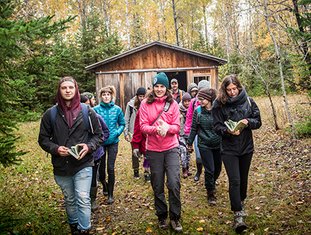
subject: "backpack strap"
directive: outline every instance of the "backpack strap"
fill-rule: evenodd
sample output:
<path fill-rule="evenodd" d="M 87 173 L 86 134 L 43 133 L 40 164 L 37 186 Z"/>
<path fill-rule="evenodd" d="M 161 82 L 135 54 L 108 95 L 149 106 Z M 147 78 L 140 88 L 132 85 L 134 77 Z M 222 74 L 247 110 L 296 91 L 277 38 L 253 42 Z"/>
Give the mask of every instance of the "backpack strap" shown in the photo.
<path fill-rule="evenodd" d="M 89 108 L 86 104 L 82 103 L 81 104 L 83 118 L 83 122 L 87 130 L 91 130 L 91 133 L 94 134 L 94 130 L 93 127 L 89 114 Z M 54 127 L 56 119 L 57 111 L 58 113 L 57 106 L 59 105 L 55 104 L 51 109 L 50 114 L 50 120 L 52 127 L 52 131 L 54 128 Z"/>
<path fill-rule="evenodd" d="M 167 112 L 168 111 L 170 107 L 170 103 L 168 102 L 166 102 L 163 109 L 158 115 L 156 119 L 150 124 L 151 126 L 159 119 L 163 112 Z"/>

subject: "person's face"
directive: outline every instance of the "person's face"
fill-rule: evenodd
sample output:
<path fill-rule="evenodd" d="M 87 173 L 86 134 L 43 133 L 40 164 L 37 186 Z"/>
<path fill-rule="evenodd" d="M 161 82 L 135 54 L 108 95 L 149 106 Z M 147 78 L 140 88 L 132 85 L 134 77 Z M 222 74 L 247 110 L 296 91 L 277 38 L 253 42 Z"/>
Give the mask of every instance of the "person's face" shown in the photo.
<path fill-rule="evenodd" d="M 166 87 L 162 84 L 156 84 L 153 88 L 155 95 L 159 98 L 163 97 L 166 93 Z"/>
<path fill-rule="evenodd" d="M 103 92 L 102 95 L 102 101 L 105 103 L 110 103 L 112 99 L 112 97 L 110 93 L 108 92 Z"/>
<path fill-rule="evenodd" d="M 178 88 L 178 83 L 174 82 L 170 84 L 172 85 L 171 86 L 172 90 L 177 90 Z"/>
<path fill-rule="evenodd" d="M 71 101 L 73 98 L 76 92 L 75 84 L 73 82 L 69 81 L 66 81 L 60 84 L 60 93 L 63 99 L 67 101 Z"/>
<path fill-rule="evenodd" d="M 195 97 L 197 95 L 198 91 L 199 90 L 192 90 L 190 93 L 191 97 Z"/>
<path fill-rule="evenodd" d="M 211 102 L 209 100 L 205 99 L 199 98 L 200 104 L 202 108 L 207 108 L 205 109 L 210 108 L 211 104 Z"/>
<path fill-rule="evenodd" d="M 237 86 L 232 83 L 230 83 L 226 88 L 226 92 L 229 97 L 235 97 L 239 94 L 239 90 L 238 90 Z"/>
<path fill-rule="evenodd" d="M 90 99 L 90 106 L 93 107 L 96 105 L 96 100 L 94 96 Z"/>
<path fill-rule="evenodd" d="M 190 104 L 190 100 L 187 100 L 183 101 L 183 105 L 187 110 Z"/>
<path fill-rule="evenodd" d="M 144 98 L 146 96 L 142 95 L 138 95 L 138 100 L 141 102 Z"/>

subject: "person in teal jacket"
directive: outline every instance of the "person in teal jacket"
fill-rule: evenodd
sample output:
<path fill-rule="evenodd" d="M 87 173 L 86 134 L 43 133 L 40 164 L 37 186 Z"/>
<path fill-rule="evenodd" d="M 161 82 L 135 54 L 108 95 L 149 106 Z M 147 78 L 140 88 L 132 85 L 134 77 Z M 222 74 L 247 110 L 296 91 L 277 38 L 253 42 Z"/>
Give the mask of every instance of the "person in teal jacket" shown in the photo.
<path fill-rule="evenodd" d="M 105 148 L 105 152 L 101 160 L 99 168 L 99 179 L 103 186 L 103 191 L 104 195 L 108 195 L 107 203 L 111 205 L 114 201 L 113 195 L 115 180 L 115 163 L 118 150 L 119 137 L 122 133 L 125 127 L 125 122 L 124 115 L 121 108 L 114 103 L 116 95 L 116 91 L 114 86 L 105 86 L 100 91 L 100 97 L 101 101 L 100 104 L 94 107 L 94 111 L 99 114 L 103 118 L 105 122 L 108 127 L 110 133 L 109 137 L 103 144 Z M 106 164 L 107 166 L 108 182 L 107 184 L 106 177 Z"/>

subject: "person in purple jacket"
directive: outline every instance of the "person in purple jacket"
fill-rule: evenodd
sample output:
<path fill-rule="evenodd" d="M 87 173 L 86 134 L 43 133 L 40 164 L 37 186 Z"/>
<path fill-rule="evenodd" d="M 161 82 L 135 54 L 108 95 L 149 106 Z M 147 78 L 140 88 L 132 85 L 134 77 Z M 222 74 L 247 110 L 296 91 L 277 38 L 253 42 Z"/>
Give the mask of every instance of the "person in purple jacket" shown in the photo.
<path fill-rule="evenodd" d="M 104 146 L 100 146 L 97 150 L 92 153 L 92 154 L 94 158 L 94 165 L 92 169 L 93 171 L 91 187 L 90 191 L 91 203 L 91 210 L 94 211 L 99 208 L 96 202 L 98 188 L 97 179 L 97 175 L 101 157 L 104 155 Z M 95 101 L 95 98 L 93 94 L 89 92 L 85 92 L 80 95 L 80 99 L 81 103 L 84 103 L 88 105 L 93 108 L 95 104 L 94 99 Z M 103 119 L 100 115 L 96 114 L 100 124 L 102 128 L 103 136 L 103 142 L 108 139 L 109 135 L 109 130 L 106 124 Z"/>

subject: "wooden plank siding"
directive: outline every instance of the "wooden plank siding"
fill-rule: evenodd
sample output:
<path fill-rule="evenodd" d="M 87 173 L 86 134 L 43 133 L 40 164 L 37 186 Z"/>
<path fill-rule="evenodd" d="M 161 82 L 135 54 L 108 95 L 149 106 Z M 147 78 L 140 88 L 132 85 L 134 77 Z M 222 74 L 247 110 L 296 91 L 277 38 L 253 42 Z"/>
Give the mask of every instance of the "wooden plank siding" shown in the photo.
<path fill-rule="evenodd" d="M 209 79 L 211 87 L 218 89 L 218 66 L 225 64 L 226 60 L 209 55 L 161 42 L 153 42 L 130 50 L 126 52 L 96 63 L 86 67 L 87 70 L 96 73 L 96 90 L 97 98 L 99 98 L 99 90 L 103 87 L 109 85 L 115 86 L 117 92 L 117 96 L 115 102 L 125 111 L 127 102 L 135 95 L 137 89 L 142 86 L 146 88 L 152 88 L 153 77 L 159 72 L 166 72 L 170 80 L 176 76 L 184 90 L 187 90 L 187 86 L 192 82 L 197 82 L 202 79 Z"/>

